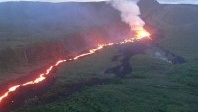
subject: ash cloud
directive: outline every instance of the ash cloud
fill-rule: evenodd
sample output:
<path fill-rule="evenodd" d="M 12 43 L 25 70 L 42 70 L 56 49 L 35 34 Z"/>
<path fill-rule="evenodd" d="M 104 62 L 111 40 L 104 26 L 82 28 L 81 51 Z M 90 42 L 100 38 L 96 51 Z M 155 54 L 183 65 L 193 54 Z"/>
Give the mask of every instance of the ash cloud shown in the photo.
<path fill-rule="evenodd" d="M 138 16 L 141 14 L 139 8 L 137 4 L 138 0 L 111 0 L 111 1 L 107 3 L 109 3 L 116 9 L 120 11 L 121 13 L 121 15 L 122 21 L 130 25 L 131 30 L 134 31 L 138 29 L 142 29 L 145 24 L 145 22 Z"/>

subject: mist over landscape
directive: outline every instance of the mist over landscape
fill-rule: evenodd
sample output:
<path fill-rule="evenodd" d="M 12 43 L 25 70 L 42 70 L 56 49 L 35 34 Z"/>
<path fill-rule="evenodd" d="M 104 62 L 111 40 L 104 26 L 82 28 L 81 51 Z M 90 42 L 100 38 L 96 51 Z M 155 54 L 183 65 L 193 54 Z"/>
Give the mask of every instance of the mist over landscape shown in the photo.
<path fill-rule="evenodd" d="M 1 0 L 0 7 L 0 112 L 100 112 L 192 112 L 198 112 L 198 93 L 198 79 L 197 75 L 198 69 L 198 48 L 197 50 L 198 34 L 197 30 L 198 24 L 198 4 L 196 0 L 145 0 L 133 1 L 127 0 L 97 1 L 77 1 L 73 2 L 63 1 L 19 1 Z"/>

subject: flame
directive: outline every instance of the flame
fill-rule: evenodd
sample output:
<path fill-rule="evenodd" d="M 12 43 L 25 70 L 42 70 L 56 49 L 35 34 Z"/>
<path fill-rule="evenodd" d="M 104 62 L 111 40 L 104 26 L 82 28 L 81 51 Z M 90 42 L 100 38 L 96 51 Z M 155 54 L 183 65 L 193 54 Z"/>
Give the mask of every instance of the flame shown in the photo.
<path fill-rule="evenodd" d="M 73 58 L 72 58 L 65 60 L 58 60 L 55 64 L 50 66 L 46 71 L 46 72 L 39 75 L 39 77 L 31 81 L 26 82 L 22 84 L 13 86 L 8 89 L 4 94 L 0 96 L 0 103 L 7 97 L 8 97 L 10 93 L 16 91 L 18 88 L 26 86 L 31 85 L 42 82 L 44 80 L 45 80 L 47 75 L 51 73 L 50 72 L 54 69 L 53 68 L 59 65 L 64 62 L 75 60 L 79 59 L 79 58 L 93 54 L 97 51 L 101 50 L 102 49 L 107 46 L 112 46 L 116 44 L 116 45 L 119 44 L 131 43 L 135 41 L 135 40 L 139 40 L 145 38 L 150 38 L 150 33 L 146 31 L 146 30 L 142 28 L 143 29 L 136 30 L 136 34 L 135 38 L 133 38 L 125 39 L 124 41 L 117 43 L 112 43 L 102 44 L 98 45 L 98 47 L 94 49 L 90 49 L 89 52 L 81 54 Z"/>
<path fill-rule="evenodd" d="M 145 38 L 147 38 L 152 39 L 150 38 L 151 34 L 143 28 L 139 28 L 135 30 L 136 33 L 135 38 L 138 40 Z"/>

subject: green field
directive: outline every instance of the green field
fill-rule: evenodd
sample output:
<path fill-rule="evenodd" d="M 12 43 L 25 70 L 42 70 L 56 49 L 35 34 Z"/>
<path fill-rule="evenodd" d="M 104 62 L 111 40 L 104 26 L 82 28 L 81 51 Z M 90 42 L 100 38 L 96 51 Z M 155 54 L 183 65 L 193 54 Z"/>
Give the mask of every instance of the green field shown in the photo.
<path fill-rule="evenodd" d="M 198 7 L 194 5 L 164 5 L 160 4 L 155 0 L 140 0 L 139 5 L 141 13 L 141 17 L 145 22 L 145 28 L 154 35 L 153 45 L 159 45 L 177 56 L 183 57 L 186 63 L 172 64 L 154 56 L 157 49 L 152 46 L 147 48 L 145 52 L 139 54 L 136 43 L 107 47 L 94 54 L 82 58 L 75 61 L 67 62 L 63 64 L 56 70 L 44 81 L 38 84 L 25 88 L 19 88 L 17 92 L 10 93 L 9 102 L 4 104 L 9 108 L 11 112 L 198 112 L 198 41 L 198 15 Z M 93 46 L 94 44 L 107 39 L 113 39 L 128 36 L 129 28 L 127 24 L 121 22 L 120 13 L 104 2 L 91 3 L 61 3 L 19 2 L 4 3 L 0 4 L 0 20 L 0 80 L 1 88 L 5 89 L 5 82 L 24 76 L 31 75 L 38 72 L 52 61 L 61 59 L 66 55 L 72 56 Z M 117 76 L 112 73 L 105 73 L 109 68 L 115 68 L 123 63 L 125 56 L 120 50 L 122 47 L 128 49 L 133 49 L 136 53 L 130 58 L 129 62 L 132 68 L 132 72 L 121 77 Z M 24 100 L 20 97 L 12 98 L 15 94 L 20 96 L 20 91 L 25 100 L 19 107 L 14 106 Z M 34 97 L 39 90 L 44 93 Z M 12 10 L 8 13 L 7 9 L 8 5 Z M 112 61 L 117 55 L 118 57 L 116 61 Z M 32 93 L 27 92 L 22 89 L 26 89 Z M 126 47 L 130 45 L 134 47 L 128 48 Z M 49 77 L 49 83 L 47 82 Z"/>
<path fill-rule="evenodd" d="M 115 47 L 105 49 L 98 53 L 73 62 L 67 63 L 59 69 L 56 75 L 57 79 L 55 83 L 46 94 L 37 98 L 28 99 L 22 108 L 15 111 L 16 112 L 198 112 L 198 81 L 197 73 L 198 63 L 197 55 L 198 57 L 197 40 L 196 36 L 198 33 L 193 30 L 173 29 L 171 30 L 166 30 L 166 38 L 163 39 L 158 43 L 165 48 L 183 57 L 187 62 L 183 64 L 173 65 L 155 58 L 148 54 L 139 54 L 134 56 L 130 59 L 130 63 L 133 69 L 133 72 L 124 78 L 113 78 L 113 74 L 104 74 L 104 70 L 112 66 L 119 64 L 119 62 L 110 62 L 113 56 L 119 53 Z M 108 84 L 91 86 L 85 86 L 82 91 L 76 92 L 68 97 L 59 97 L 54 103 L 48 103 L 44 101 L 51 98 L 66 90 L 64 85 L 75 84 L 75 83 L 84 82 L 94 78 L 102 79 L 105 78 L 109 78 L 110 80 Z M 35 106 L 36 104 L 40 104 L 39 106 Z"/>

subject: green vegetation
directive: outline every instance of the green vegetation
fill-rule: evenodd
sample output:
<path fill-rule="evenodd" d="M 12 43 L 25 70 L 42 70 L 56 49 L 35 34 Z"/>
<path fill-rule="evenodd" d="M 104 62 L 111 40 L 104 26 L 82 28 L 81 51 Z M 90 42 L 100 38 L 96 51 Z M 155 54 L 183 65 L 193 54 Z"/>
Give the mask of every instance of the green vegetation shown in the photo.
<path fill-rule="evenodd" d="M 131 57 L 130 62 L 133 72 L 128 74 L 123 78 L 115 78 L 113 74 L 105 74 L 104 71 L 109 68 L 119 65 L 119 61 L 111 62 L 113 56 L 121 54 L 118 51 L 116 46 L 107 48 L 93 55 L 72 62 L 66 63 L 60 67 L 54 75 L 56 76 L 56 81 L 48 90 L 44 95 L 33 98 L 30 98 L 26 100 L 23 106 L 12 112 L 197 112 L 198 110 L 198 66 L 198 44 L 197 19 L 198 16 L 196 15 L 197 9 L 195 6 L 172 5 L 158 6 L 159 4 L 154 5 L 147 11 L 147 7 L 143 5 L 145 9 L 142 16 L 146 18 L 146 23 L 163 31 L 165 38 L 160 38 L 159 45 L 168 50 L 182 57 L 186 60 L 186 63 L 174 65 L 153 57 L 148 54 L 138 54 Z M 76 91 L 71 95 L 67 97 L 60 94 L 67 94 L 68 85 L 72 85 L 75 84 L 79 84 L 84 85 L 80 91 Z M 109 79 L 108 83 L 89 86 L 83 84 L 89 81 L 93 79 Z M 149 0 L 140 0 L 144 2 Z M 155 10 L 153 11 L 153 6 Z"/>
<path fill-rule="evenodd" d="M 133 71 L 132 73 L 127 75 L 125 79 L 119 78 L 112 78 L 112 75 L 104 74 L 103 71 L 109 66 L 113 66 L 119 64 L 118 62 L 111 62 L 112 56 L 119 54 L 115 48 L 109 48 L 101 52 L 85 58 L 70 63 L 66 63 L 58 72 L 57 79 L 56 83 L 52 86 L 48 92 L 33 102 L 30 102 L 33 100 L 26 101 L 29 104 L 14 112 L 85 112 L 197 112 L 198 110 L 197 103 L 198 105 L 198 81 L 197 71 L 198 66 L 197 51 L 196 46 L 197 48 L 196 37 L 195 39 L 196 32 L 183 31 L 179 29 L 173 29 L 166 32 L 167 36 L 159 44 L 168 49 L 172 52 L 176 53 L 184 57 L 187 61 L 186 63 L 178 65 L 172 65 L 161 60 L 153 58 L 153 57 L 147 54 L 140 54 L 136 55 L 131 58 L 130 63 L 132 65 Z M 54 103 L 46 104 L 42 106 L 37 106 L 35 107 L 30 104 L 32 104 L 41 102 L 44 99 L 50 99 L 54 95 L 58 94 L 48 95 L 54 92 L 61 91 L 64 87 L 63 85 L 80 82 L 82 82 L 93 78 L 110 78 L 111 80 L 109 84 L 93 86 L 94 87 L 85 87 L 82 92 L 78 92 L 72 95 L 67 98 L 62 97 Z"/>

